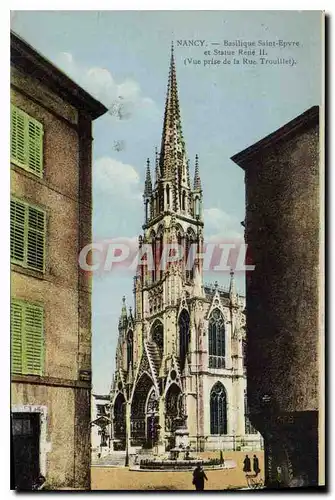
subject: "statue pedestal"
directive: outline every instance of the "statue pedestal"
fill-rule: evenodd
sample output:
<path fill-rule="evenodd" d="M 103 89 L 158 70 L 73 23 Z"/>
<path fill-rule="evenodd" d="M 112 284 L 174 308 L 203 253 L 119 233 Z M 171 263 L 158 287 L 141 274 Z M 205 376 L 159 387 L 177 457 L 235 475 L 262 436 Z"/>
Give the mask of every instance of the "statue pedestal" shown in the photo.
<path fill-rule="evenodd" d="M 188 447 L 189 443 L 189 433 L 187 429 L 177 429 L 175 432 L 175 448 L 178 448 L 185 449 Z"/>

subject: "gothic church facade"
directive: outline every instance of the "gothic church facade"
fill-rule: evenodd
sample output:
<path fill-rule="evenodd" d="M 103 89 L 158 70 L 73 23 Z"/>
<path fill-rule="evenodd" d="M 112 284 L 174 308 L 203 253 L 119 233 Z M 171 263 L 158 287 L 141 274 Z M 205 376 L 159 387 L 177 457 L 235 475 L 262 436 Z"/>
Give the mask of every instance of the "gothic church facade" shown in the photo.
<path fill-rule="evenodd" d="M 154 183 L 148 159 L 144 193 L 144 217 L 143 234 L 139 238 L 139 247 L 151 245 L 154 266 L 140 266 L 134 279 L 134 311 L 127 309 L 124 297 L 119 324 L 119 335 L 116 353 L 116 367 L 111 389 L 111 433 L 113 449 L 134 452 L 141 448 L 155 449 L 162 453 L 176 446 L 176 435 L 183 435 L 191 449 L 198 451 L 224 449 L 259 449 L 262 439 L 251 426 L 247 416 L 246 397 L 246 378 L 243 354 L 245 342 L 245 330 L 244 299 L 237 295 L 232 272 L 229 289 L 220 288 L 217 283 L 213 286 L 203 286 L 202 259 L 195 258 L 193 266 L 186 265 L 189 254 L 194 249 L 196 258 L 203 251 L 202 187 L 199 172 L 199 160 L 195 158 L 194 181 L 191 186 L 189 164 L 182 132 L 174 56 L 172 49 L 160 155 L 156 153 Z M 164 246 L 177 243 L 183 247 L 185 257 L 164 267 L 160 265 Z"/>

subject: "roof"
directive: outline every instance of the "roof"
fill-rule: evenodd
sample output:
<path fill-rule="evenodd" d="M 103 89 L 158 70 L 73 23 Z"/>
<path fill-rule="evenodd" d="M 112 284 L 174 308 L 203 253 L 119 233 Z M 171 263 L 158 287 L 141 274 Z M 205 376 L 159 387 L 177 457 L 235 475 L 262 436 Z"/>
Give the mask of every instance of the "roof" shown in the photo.
<path fill-rule="evenodd" d="M 319 106 L 313 106 L 300 115 L 283 126 L 259 141 L 240 152 L 230 158 L 243 169 L 246 167 L 245 163 L 249 161 L 252 157 L 256 155 L 266 148 L 274 145 L 282 140 L 286 139 L 290 136 L 294 135 L 298 132 L 311 126 L 318 123 L 319 119 Z"/>
<path fill-rule="evenodd" d="M 11 31 L 11 64 L 32 77 L 39 80 L 51 90 L 71 104 L 76 108 L 85 110 L 91 117 L 94 120 L 108 111 L 106 107 L 87 92 L 31 46 L 27 42 Z"/>
<path fill-rule="evenodd" d="M 109 395 L 102 395 L 92 394 L 92 395 L 94 398 L 108 401 L 110 399 Z"/>

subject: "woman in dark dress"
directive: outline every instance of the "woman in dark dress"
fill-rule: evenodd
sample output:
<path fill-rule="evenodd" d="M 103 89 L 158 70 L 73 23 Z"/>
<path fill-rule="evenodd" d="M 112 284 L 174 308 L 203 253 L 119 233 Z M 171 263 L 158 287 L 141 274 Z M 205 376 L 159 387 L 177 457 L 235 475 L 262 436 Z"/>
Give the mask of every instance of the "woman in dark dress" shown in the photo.
<path fill-rule="evenodd" d="M 250 458 L 246 454 L 243 464 L 244 462 L 243 471 L 247 473 L 247 472 L 251 472 L 251 462 Z"/>

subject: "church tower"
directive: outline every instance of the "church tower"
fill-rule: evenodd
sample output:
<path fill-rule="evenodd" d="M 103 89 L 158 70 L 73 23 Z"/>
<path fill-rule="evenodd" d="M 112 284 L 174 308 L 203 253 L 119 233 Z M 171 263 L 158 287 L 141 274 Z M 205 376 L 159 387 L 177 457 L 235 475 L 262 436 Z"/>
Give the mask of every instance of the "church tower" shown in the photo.
<path fill-rule="evenodd" d="M 244 435 L 244 399 L 245 379 L 242 360 L 243 305 L 236 293 L 232 274 L 230 290 L 204 288 L 202 270 L 203 234 L 202 190 L 198 155 L 195 156 L 193 184 L 190 179 L 190 163 L 188 159 L 182 129 L 173 45 L 172 46 L 160 152 L 156 151 L 154 161 L 147 160 L 143 198 L 144 208 L 143 232 L 139 237 L 140 260 L 134 282 L 134 312 L 127 311 L 124 299 L 119 324 L 119 336 L 116 355 L 116 370 L 111 392 L 112 414 L 112 433 L 114 449 L 124 449 L 126 444 L 129 450 L 158 447 L 160 451 L 171 449 L 182 440 L 198 451 L 206 447 L 206 439 L 214 447 L 223 442 L 220 436 L 235 433 Z M 227 409 L 228 392 L 232 394 L 231 401 L 235 409 Z M 226 389 L 220 381 L 224 376 L 230 378 Z M 208 440 L 208 434 L 218 435 L 219 439 Z M 233 382 L 234 376 L 236 390 L 234 395 Z"/>

